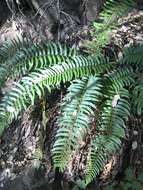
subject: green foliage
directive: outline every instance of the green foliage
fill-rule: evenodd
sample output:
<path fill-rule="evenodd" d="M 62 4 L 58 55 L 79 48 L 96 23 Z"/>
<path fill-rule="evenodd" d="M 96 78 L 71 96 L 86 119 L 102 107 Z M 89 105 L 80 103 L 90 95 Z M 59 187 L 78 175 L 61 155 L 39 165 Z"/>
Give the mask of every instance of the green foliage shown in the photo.
<path fill-rule="evenodd" d="M 93 72 L 99 73 L 104 72 L 110 68 L 110 64 L 109 64 L 105 61 L 104 60 L 101 64 L 98 59 L 99 58 L 87 58 L 79 55 L 66 60 L 66 62 L 59 63 L 53 66 L 48 68 L 38 69 L 34 72 L 34 71 L 27 76 L 22 78 L 19 82 L 17 82 L 10 92 L 7 93 L 2 100 L 0 106 L 0 113 L 3 117 L 4 119 L 7 123 L 11 123 L 14 118 L 17 118 L 19 112 L 27 108 L 28 105 L 33 105 L 35 101 L 37 96 L 40 98 L 44 93 L 44 89 L 46 88 L 50 91 L 55 85 L 59 85 L 62 82 L 66 82 L 71 80 L 75 78 L 78 78 L 84 75 L 89 75 Z"/>
<path fill-rule="evenodd" d="M 30 105 L 34 105 L 37 100 L 45 96 L 47 92 L 51 93 L 52 89 L 59 88 L 61 83 L 66 83 L 70 81 L 72 83 L 68 89 L 68 92 L 62 101 L 58 121 L 59 127 L 52 150 L 54 167 L 58 167 L 63 172 L 77 151 L 82 147 L 86 137 L 90 135 L 86 174 L 83 179 L 76 182 L 81 188 L 85 187 L 89 183 L 99 174 L 107 160 L 112 154 L 120 148 L 122 139 L 125 135 L 126 124 L 131 114 L 141 117 L 143 114 L 143 79 L 142 75 L 143 67 L 143 45 L 127 48 L 123 52 L 123 57 L 118 60 L 114 59 L 111 63 L 109 59 L 98 50 L 103 47 L 107 42 L 107 33 L 115 27 L 112 24 L 122 13 L 128 11 L 134 1 L 130 0 L 126 1 L 114 1 L 108 0 L 105 6 L 106 8 L 101 15 L 101 24 L 96 24 L 97 32 L 97 42 L 95 43 L 97 54 L 86 56 L 82 55 L 76 50 L 60 44 L 50 43 L 44 42 L 32 44 L 22 41 L 14 41 L 3 46 L 0 51 L 1 62 L 0 67 L 0 88 L 4 85 L 9 78 L 17 80 L 12 87 L 2 98 L 0 105 L 0 135 L 13 120 L 18 118 L 19 114 L 26 109 Z M 95 126 L 92 125 L 94 120 Z"/>
<path fill-rule="evenodd" d="M 132 99 L 132 101 L 133 113 L 138 115 L 141 116 L 143 112 L 143 100 L 142 102 L 143 96 L 143 79 L 142 79 L 138 81 L 137 82 L 133 90 L 131 95 Z"/>
<path fill-rule="evenodd" d="M 69 48 L 60 44 L 51 43 L 47 42 L 42 42 L 39 44 L 34 43 L 36 44 L 22 46 L 24 42 L 23 43 L 18 41 L 19 42 L 13 41 L 16 43 L 12 43 L 12 47 L 10 46 L 8 42 L 4 45 L 5 49 L 2 47 L 1 54 L 3 59 L 5 58 L 1 64 L 0 71 L 1 71 L 0 80 L 0 86 L 1 88 L 4 84 L 7 78 L 11 78 L 15 79 L 18 77 L 22 77 L 23 75 L 27 75 L 30 72 L 40 68 L 47 68 L 54 65 L 54 64 L 64 62 L 69 59 L 75 57 L 77 53 L 74 49 Z M 13 49 L 14 44 L 16 47 L 13 55 L 8 49 L 11 47 Z M 21 45 L 20 49 L 17 49 L 20 45 Z M 5 52 L 7 49 L 7 53 Z"/>
<path fill-rule="evenodd" d="M 102 87 L 101 83 L 101 79 L 97 77 L 92 76 L 90 77 L 83 77 L 82 80 L 75 81 L 69 88 L 68 90 L 69 92 L 64 99 L 63 102 L 61 109 L 61 115 L 58 122 L 60 126 L 60 128 L 57 133 L 56 137 L 57 139 L 52 149 L 54 161 L 54 165 L 62 170 L 65 169 L 66 166 L 72 155 L 72 150 L 76 150 L 81 146 L 79 145 L 80 139 L 82 140 L 84 136 L 89 130 L 90 117 L 94 115 L 94 111 L 92 110 L 96 109 L 96 104 L 100 98 L 102 94 L 101 91 Z"/>
<path fill-rule="evenodd" d="M 0 49 L 0 64 L 4 64 L 2 63 L 6 61 L 9 59 L 19 51 L 23 48 L 25 47 L 26 48 L 30 47 L 32 44 L 32 40 L 27 38 L 21 39 L 18 37 L 16 39 L 10 40 L 5 41 Z"/>
<path fill-rule="evenodd" d="M 137 47 L 132 47 L 125 49 L 123 56 L 122 63 L 127 65 L 131 65 L 133 69 L 137 73 L 136 78 L 137 79 L 134 85 L 132 86 L 131 97 L 132 100 L 131 101 L 132 103 L 133 113 L 138 115 L 141 116 L 143 112 L 143 101 L 141 101 L 143 96 L 143 75 L 142 77 L 143 69 L 143 46 L 142 44 Z"/>
<path fill-rule="evenodd" d="M 98 175 L 106 160 L 108 156 L 109 155 L 113 154 L 120 147 L 121 143 L 121 138 L 124 138 L 125 134 L 124 128 L 125 124 L 125 122 L 127 119 L 130 113 L 129 94 L 125 89 L 123 89 L 117 93 L 119 94 L 110 94 L 109 98 L 106 99 L 104 103 L 102 101 L 102 107 L 100 115 L 98 119 L 96 129 L 98 132 L 92 140 L 91 142 L 91 146 L 89 154 L 89 158 L 87 166 L 87 175 L 85 179 L 87 185 L 94 177 Z"/>
<path fill-rule="evenodd" d="M 123 179 L 119 184 L 115 185 L 111 185 L 107 186 L 104 190 L 121 190 L 119 189 L 125 190 L 129 190 L 127 189 L 134 190 L 142 190 L 143 188 L 143 172 L 142 172 L 137 176 L 134 174 L 133 169 L 129 168 L 128 167 L 125 171 L 125 175 Z"/>
<path fill-rule="evenodd" d="M 117 27 L 118 22 L 118 18 L 121 16 L 123 16 L 129 12 L 135 5 L 135 0 L 106 0 L 104 5 L 103 10 L 100 14 L 99 19 L 93 23 L 94 29 L 95 27 L 95 32 L 92 32 L 92 37 L 93 35 L 95 39 L 94 43 L 92 42 L 88 42 L 88 44 L 86 45 L 90 50 L 92 52 L 98 54 L 96 53 L 100 53 L 101 48 L 105 47 L 105 46 L 110 40 L 110 35 L 113 29 Z"/>
<path fill-rule="evenodd" d="M 101 12 L 100 17 L 104 22 L 108 23 L 108 22 L 113 20 L 114 21 L 116 20 L 117 23 L 117 18 L 118 18 L 128 13 L 130 9 L 131 10 L 135 5 L 135 1 L 133 0 L 125 0 L 127 1 L 121 0 L 107 0 L 104 5 L 104 10 Z"/>
<path fill-rule="evenodd" d="M 142 53 L 143 49 L 143 45 L 141 44 L 136 47 L 134 47 L 126 48 L 124 52 L 124 57 L 123 62 L 129 63 L 130 65 L 130 63 L 137 64 L 142 64 L 142 60 L 143 56 Z"/>

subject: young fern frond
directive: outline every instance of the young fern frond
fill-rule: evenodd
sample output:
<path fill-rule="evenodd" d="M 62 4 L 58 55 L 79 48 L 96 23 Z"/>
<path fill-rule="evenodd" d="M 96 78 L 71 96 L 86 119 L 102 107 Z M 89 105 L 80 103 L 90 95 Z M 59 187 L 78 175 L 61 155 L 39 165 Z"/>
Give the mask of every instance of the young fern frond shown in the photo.
<path fill-rule="evenodd" d="M 0 79 L 0 87 L 2 86 L 8 77 L 11 78 L 15 79 L 18 77 L 23 76 L 34 70 L 38 68 L 47 68 L 52 65 L 66 61 L 66 59 L 69 59 L 77 55 L 77 51 L 75 49 L 69 48 L 60 44 L 50 43 L 43 43 L 41 44 L 34 44 L 28 48 L 23 48 L 17 52 L 14 56 L 9 59 L 0 66 L 0 72 L 1 70 Z"/>
<path fill-rule="evenodd" d="M 91 58 L 87 58 L 83 56 L 76 56 L 71 59 L 67 59 L 66 62 L 64 62 L 60 64 L 53 65 L 53 66 L 46 69 L 38 69 L 34 72 L 33 72 L 26 77 L 23 77 L 21 81 L 17 83 L 16 84 L 16 85 L 10 92 L 5 95 L 1 102 L 0 107 L 0 114 L 5 115 L 6 119 L 7 119 L 7 123 L 11 123 L 14 118 L 17 118 L 18 114 L 24 109 L 26 109 L 28 105 L 32 104 L 33 105 L 35 101 L 37 96 L 41 97 L 44 93 L 44 89 L 46 88 L 50 91 L 50 88 L 60 84 L 62 82 L 64 83 L 71 80 L 87 75 L 87 76 L 92 74 L 93 73 L 97 73 L 95 74 L 106 72 L 111 66 L 107 61 L 106 59 L 102 58 L 102 62 L 99 62 L 99 60 L 97 57 Z"/>
<path fill-rule="evenodd" d="M 99 100 L 102 95 L 101 91 L 102 87 L 100 80 L 100 78 L 92 76 L 90 77 L 83 77 L 82 80 L 78 80 L 73 83 L 69 88 L 68 93 L 65 97 L 61 109 L 61 115 L 59 116 L 59 120 L 58 122 L 60 126 L 59 130 L 57 131 L 56 140 L 53 146 L 52 152 L 53 154 L 54 166 L 59 168 L 63 171 L 66 168 L 67 164 L 71 157 L 73 149 L 75 151 L 80 147 L 80 143 L 79 142 L 83 140 L 85 136 L 90 129 L 89 125 L 91 117 L 92 116 L 93 118 L 94 113 L 95 108 L 96 110 L 96 104 Z"/>

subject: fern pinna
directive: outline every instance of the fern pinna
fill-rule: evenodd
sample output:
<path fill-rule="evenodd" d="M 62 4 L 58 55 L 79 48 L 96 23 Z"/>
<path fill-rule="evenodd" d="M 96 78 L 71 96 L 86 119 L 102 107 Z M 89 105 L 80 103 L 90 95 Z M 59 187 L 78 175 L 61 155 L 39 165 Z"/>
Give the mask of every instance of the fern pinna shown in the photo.
<path fill-rule="evenodd" d="M 44 97 L 47 92 L 51 93 L 52 89 L 59 88 L 60 84 L 72 81 L 67 94 L 62 101 L 59 117 L 57 121 L 59 125 L 59 129 L 56 135 L 55 142 L 52 148 L 53 163 L 55 167 L 64 172 L 70 160 L 73 158 L 74 152 L 79 150 L 82 145 L 81 143 L 90 132 L 94 129 L 94 133 L 91 135 L 86 166 L 86 173 L 82 180 L 82 187 L 84 187 L 96 177 L 102 169 L 108 157 L 120 148 L 122 139 L 125 137 L 125 130 L 131 114 L 140 117 L 143 115 L 143 78 L 142 74 L 143 70 L 143 45 L 139 45 L 135 47 L 131 47 L 124 49 L 122 58 L 117 60 L 115 59 L 111 62 L 109 58 L 101 53 L 87 56 L 81 55 L 76 49 L 68 47 L 64 45 L 46 42 L 36 43 L 32 44 L 31 40 L 20 40 L 18 39 L 11 42 L 7 42 L 0 48 L 0 87 L 2 90 L 8 79 L 12 79 L 18 81 L 13 83 L 13 87 L 5 95 L 4 92 L 0 104 L 0 134 L 2 134 L 5 128 L 9 126 L 13 119 L 17 119 L 19 115 L 22 111 L 26 110 L 29 105 L 34 105 L 38 98 Z M 121 1 L 121 4 L 112 4 L 109 11 L 103 12 L 102 17 L 103 23 L 95 26 L 100 26 L 97 34 L 101 34 L 96 44 L 97 48 L 105 46 L 106 42 L 100 41 L 106 32 L 100 33 L 106 26 L 109 16 L 115 11 L 114 7 L 121 9 L 120 5 L 124 6 L 125 11 L 134 2 L 131 0 L 126 1 Z M 93 129 L 92 124 L 93 118 L 95 121 L 95 128 Z M 109 4 L 115 1 L 109 0 L 105 7 Z"/>

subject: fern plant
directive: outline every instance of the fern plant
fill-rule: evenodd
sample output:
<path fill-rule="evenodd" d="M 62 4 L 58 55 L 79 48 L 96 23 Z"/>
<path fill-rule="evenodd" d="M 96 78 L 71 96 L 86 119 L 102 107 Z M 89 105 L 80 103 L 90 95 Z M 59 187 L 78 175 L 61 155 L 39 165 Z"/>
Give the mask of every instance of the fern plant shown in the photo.
<path fill-rule="evenodd" d="M 112 30 L 116 28 L 118 24 L 118 18 L 125 15 L 136 5 L 135 0 L 106 0 L 103 7 L 103 11 L 100 13 L 99 18 L 98 20 L 93 22 L 93 26 L 94 32 L 91 33 L 92 37 L 93 35 L 94 42 L 93 44 L 93 41 L 88 41 L 88 43 L 86 42 L 85 46 L 88 48 L 90 53 L 96 54 L 101 52 L 102 48 L 104 48 L 110 41 Z"/>
<path fill-rule="evenodd" d="M 67 94 L 62 101 L 58 123 L 60 128 L 57 132 L 56 139 L 52 149 L 54 167 L 64 171 L 75 152 L 80 149 L 87 135 L 91 134 L 90 138 L 86 173 L 82 180 L 82 187 L 84 187 L 94 179 L 100 172 L 109 155 L 110 155 L 120 148 L 122 139 L 125 137 L 125 130 L 131 114 L 141 117 L 143 113 L 143 102 L 142 98 L 143 92 L 143 79 L 142 75 L 143 67 L 143 44 L 136 47 L 130 47 L 123 50 L 123 57 L 119 59 L 115 59 L 111 62 L 109 58 L 101 53 L 94 54 L 87 56 L 81 55 L 76 49 L 70 48 L 60 44 L 42 42 L 38 44 L 30 44 L 18 40 L 18 42 L 7 44 L 2 47 L 0 51 L 1 62 L 0 67 L 1 89 L 6 83 L 7 79 L 11 78 L 18 81 L 13 83 L 14 85 L 2 98 L 0 104 L 0 134 L 2 135 L 4 129 L 10 125 L 13 120 L 18 118 L 19 114 L 26 109 L 29 105 L 33 105 L 38 99 L 43 97 L 47 91 L 51 93 L 53 88 L 59 88 L 61 83 L 66 83 L 72 81 Z M 112 14 L 118 8 L 124 7 L 124 11 L 129 9 L 133 4 L 133 0 L 123 1 L 120 4 L 115 1 L 108 0 L 105 7 L 111 5 L 110 10 L 107 9 L 101 17 L 103 22 L 97 30 L 100 36 L 101 29 L 105 30 L 106 23 Z M 103 43 L 98 43 L 97 49 L 102 48 Z M 117 15 L 120 15 L 120 11 L 116 11 Z M 95 119 L 95 126 L 91 125 Z M 9 51 L 4 51 L 9 48 Z M 20 43 L 24 45 L 19 46 Z M 110 22 L 112 28 L 114 28 Z M 13 45 L 15 48 L 13 51 Z"/>

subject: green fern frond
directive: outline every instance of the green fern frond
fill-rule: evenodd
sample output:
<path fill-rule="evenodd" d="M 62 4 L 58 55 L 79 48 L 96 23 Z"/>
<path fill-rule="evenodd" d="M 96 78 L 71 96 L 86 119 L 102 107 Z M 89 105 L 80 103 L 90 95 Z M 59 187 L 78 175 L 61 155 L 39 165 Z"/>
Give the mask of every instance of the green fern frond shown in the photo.
<path fill-rule="evenodd" d="M 119 130 L 118 121 L 116 124 L 116 120 L 118 120 L 118 118 L 128 119 L 128 117 L 130 114 L 129 94 L 127 90 L 123 89 L 119 91 L 118 94 L 116 94 L 112 92 L 110 92 L 110 95 L 106 102 L 104 106 L 102 115 L 100 117 L 101 122 L 99 122 L 100 127 L 104 129 L 109 129 L 109 132 L 112 131 L 112 126 L 117 127 Z M 120 123 L 123 124 L 123 122 Z M 120 122 L 120 119 L 119 120 Z"/>
<path fill-rule="evenodd" d="M 134 6 L 135 8 L 136 3 L 135 0 L 125 0 L 127 1 L 123 0 L 107 0 L 104 5 L 104 10 L 101 12 L 100 17 L 105 22 L 110 23 L 108 22 L 112 21 L 112 18 L 115 22 L 115 19 L 128 13 L 130 9 L 131 10 Z"/>
<path fill-rule="evenodd" d="M 10 71 L 12 74 L 13 70 L 12 72 L 11 70 L 13 66 L 15 69 L 15 65 L 13 65 L 14 58 L 16 62 L 19 54 L 19 57 L 21 57 L 20 53 L 23 48 L 29 48 L 32 44 L 32 43 L 31 39 L 25 38 L 20 39 L 19 37 L 16 38 L 12 40 L 9 40 L 3 43 L 2 47 L 0 49 L 0 89 L 5 82 L 6 80 L 6 78 L 10 76 Z"/>
<path fill-rule="evenodd" d="M 66 62 L 60 63 L 62 64 L 57 64 L 47 69 L 39 69 L 28 76 L 23 78 L 22 79 L 19 83 L 16 83 L 15 87 L 8 93 L 5 95 L 1 102 L 0 107 L 0 114 L 5 115 L 7 119 L 7 123 L 11 123 L 14 118 L 17 118 L 18 114 L 24 109 L 26 109 L 28 105 L 32 104 L 33 105 L 35 101 L 38 96 L 40 97 L 44 94 L 44 90 L 46 87 L 49 91 L 51 89 L 50 88 L 60 84 L 62 82 L 66 83 L 64 82 L 70 81 L 76 78 L 77 78 L 94 73 L 98 74 L 99 73 L 106 72 L 111 66 L 104 57 L 100 63 L 97 57 L 93 58 L 87 58 L 83 56 L 76 56 L 71 59 L 67 59 Z M 8 114 L 8 119 L 7 117 Z"/>
<path fill-rule="evenodd" d="M 94 26 L 96 27 L 96 33 L 97 33 L 107 30 L 113 29 L 117 24 L 118 18 L 125 15 L 126 14 L 134 7 L 135 7 L 135 0 L 107 0 L 104 5 L 104 9 L 103 10 L 100 14 L 99 18 L 101 19 L 101 22 L 94 22 Z"/>
<path fill-rule="evenodd" d="M 132 67 L 123 67 L 125 68 L 120 67 L 107 74 L 104 84 L 105 82 L 105 85 L 108 85 L 109 83 L 109 88 L 112 88 L 117 92 L 122 88 L 126 86 L 126 87 L 133 83 L 135 79 L 136 76 L 134 72 L 133 71 Z"/>
<path fill-rule="evenodd" d="M 85 177 L 85 184 L 87 185 L 100 173 L 103 168 L 103 167 L 107 160 L 108 156 L 114 153 L 120 147 L 121 143 L 120 139 L 118 138 L 113 134 L 109 136 L 110 135 L 103 135 L 101 134 L 97 136 L 96 137 L 92 142 L 91 145 L 91 149 L 89 153 L 90 155 L 88 160 L 87 169 L 87 173 Z"/>
<path fill-rule="evenodd" d="M 96 104 L 99 100 L 102 95 L 101 92 L 102 86 L 100 80 L 100 78 L 92 76 L 90 77 L 83 77 L 82 80 L 78 80 L 73 83 L 69 88 L 68 93 L 64 99 L 64 102 L 61 109 L 61 115 L 58 122 L 61 128 L 57 131 L 56 140 L 53 146 L 52 152 L 53 154 L 54 166 L 59 168 L 62 170 L 64 170 L 67 164 L 71 157 L 73 149 L 74 151 L 80 147 L 80 141 L 83 141 L 83 139 L 85 135 L 89 130 L 89 125 L 91 117 L 92 116 L 93 118 L 94 113 L 95 108 L 96 110 Z"/>
<path fill-rule="evenodd" d="M 117 27 L 118 23 L 118 18 L 125 15 L 134 7 L 135 7 L 135 0 L 106 0 L 102 11 L 99 16 L 99 20 L 94 22 L 93 25 L 95 29 L 95 32 L 92 33 L 92 36 L 95 36 L 96 40 L 93 42 L 94 41 L 88 42 L 88 43 L 87 47 L 91 49 L 93 52 L 94 53 L 100 53 L 101 49 L 102 48 L 110 41 L 110 37 L 113 29 Z"/>
<path fill-rule="evenodd" d="M 4 62 L 9 59 L 11 59 L 12 55 L 13 56 L 23 48 L 25 47 L 26 48 L 30 47 L 32 44 L 33 43 L 31 39 L 29 38 L 30 39 L 26 38 L 20 38 L 18 37 L 12 40 L 8 40 L 3 43 L 2 47 L 0 47 L 0 65 L 4 63 L 2 62 Z"/>
<path fill-rule="evenodd" d="M 136 69 L 140 71 L 141 72 L 143 72 L 143 45 L 138 45 L 137 47 L 133 47 L 125 48 L 123 52 L 123 57 L 120 62 L 122 63 L 120 64 L 126 64 L 134 66 L 134 70 Z"/>
<path fill-rule="evenodd" d="M 89 157 L 87 167 L 87 173 L 85 177 L 86 184 L 90 183 L 99 173 L 102 169 L 104 165 L 104 164 L 107 160 L 108 156 L 112 154 L 117 150 L 118 150 L 121 144 L 121 138 L 124 138 L 125 134 L 124 127 L 125 129 L 125 122 L 127 119 L 130 113 L 129 94 L 127 90 L 123 89 L 117 94 L 119 95 L 115 94 L 110 94 L 109 98 L 105 101 L 102 111 L 99 118 L 97 122 L 97 134 L 93 140 L 92 141 L 91 145 L 91 149 L 89 153 Z"/>
<path fill-rule="evenodd" d="M 66 59 L 69 59 L 77 55 L 77 51 L 75 49 L 69 48 L 63 45 L 63 47 L 61 44 L 49 43 L 43 43 L 41 44 L 34 44 L 28 48 L 23 48 L 20 50 L 13 56 L 9 59 L 4 62 L 0 67 L 1 74 L 0 75 L 0 87 L 2 86 L 8 77 L 11 78 L 16 78 L 27 74 L 31 71 L 33 71 L 38 68 L 47 68 L 52 65 L 66 61 Z"/>
<path fill-rule="evenodd" d="M 140 116 L 142 116 L 143 114 L 143 80 L 138 80 L 140 81 L 137 81 L 136 85 L 131 94 L 132 109 L 134 114 Z"/>

